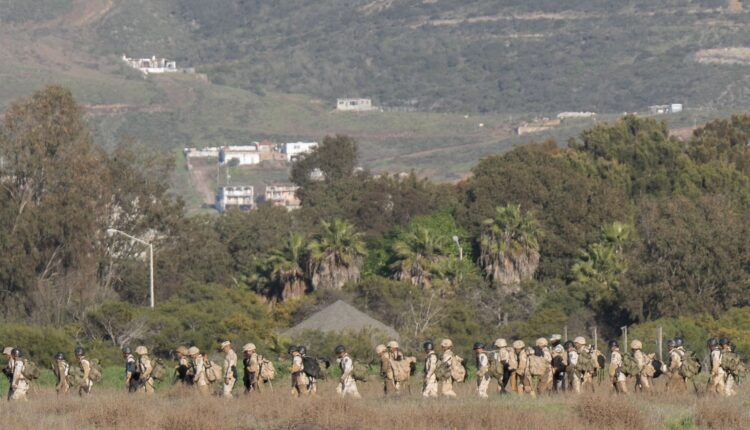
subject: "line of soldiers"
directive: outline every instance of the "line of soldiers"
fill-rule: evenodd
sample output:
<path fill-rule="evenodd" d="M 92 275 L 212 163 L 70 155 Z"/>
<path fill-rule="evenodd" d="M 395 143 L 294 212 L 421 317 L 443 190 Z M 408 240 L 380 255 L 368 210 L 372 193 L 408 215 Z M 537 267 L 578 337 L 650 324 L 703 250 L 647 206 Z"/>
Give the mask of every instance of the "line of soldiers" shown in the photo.
<path fill-rule="evenodd" d="M 71 388 L 76 388 L 80 396 L 89 395 L 94 385 L 95 380 L 99 379 L 96 375 L 98 371 L 86 355 L 83 347 L 78 346 L 73 350 L 78 366 L 74 368 L 67 362 L 63 351 L 55 354 L 52 369 L 57 379 L 56 390 L 58 394 L 66 394 Z M 8 400 L 27 400 L 27 394 L 34 379 L 39 377 L 38 371 L 32 371 L 31 368 L 37 366 L 32 362 L 26 360 L 21 349 L 13 347 L 5 347 L 3 353 L 7 360 L 7 364 L 3 371 L 9 382 Z"/>

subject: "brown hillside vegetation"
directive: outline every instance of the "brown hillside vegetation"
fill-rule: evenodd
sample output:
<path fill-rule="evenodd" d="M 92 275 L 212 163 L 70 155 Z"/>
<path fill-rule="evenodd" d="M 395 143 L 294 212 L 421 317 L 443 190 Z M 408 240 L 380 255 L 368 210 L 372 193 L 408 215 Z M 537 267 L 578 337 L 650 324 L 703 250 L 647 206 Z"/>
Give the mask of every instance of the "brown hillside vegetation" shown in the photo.
<path fill-rule="evenodd" d="M 460 399 L 453 401 L 427 401 L 420 398 L 416 384 L 409 393 L 397 401 L 382 401 L 380 383 L 359 384 L 365 400 L 341 400 L 333 394 L 334 386 L 329 382 L 320 385 L 318 397 L 290 401 L 286 380 L 278 381 L 276 390 L 251 397 L 239 396 L 232 400 L 189 396 L 177 389 L 163 389 L 152 399 L 112 391 L 98 392 L 91 398 L 81 399 L 74 395 L 58 397 L 50 389 L 34 393 L 27 403 L 12 403 L 0 408 L 0 415 L 5 429 L 52 428 L 59 430 L 108 428 L 113 429 L 128 429 L 132 428 L 198 430 L 231 429 L 354 429 L 396 428 L 406 425 L 411 429 L 477 429 L 490 428 L 501 423 L 512 423 L 512 429 L 564 428 L 569 429 L 642 429 L 675 428 L 739 429 L 747 428 L 748 417 L 741 394 L 733 399 L 698 398 L 693 395 L 665 395 L 618 397 L 607 393 L 608 389 L 601 385 L 596 396 L 550 396 L 539 399 L 493 396 L 486 402 L 473 397 L 474 384 L 468 383 L 460 386 L 458 392 Z"/>

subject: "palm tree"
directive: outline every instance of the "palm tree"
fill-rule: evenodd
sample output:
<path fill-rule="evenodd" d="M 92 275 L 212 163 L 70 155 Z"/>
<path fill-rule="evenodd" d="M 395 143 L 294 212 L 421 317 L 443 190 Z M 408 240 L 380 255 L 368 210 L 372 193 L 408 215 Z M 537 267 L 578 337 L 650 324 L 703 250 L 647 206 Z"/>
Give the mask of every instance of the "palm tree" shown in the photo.
<path fill-rule="evenodd" d="M 403 239 L 395 242 L 392 248 L 396 258 L 395 262 L 390 266 L 394 273 L 394 278 L 425 288 L 431 288 L 433 275 L 439 270 L 439 265 L 449 257 L 447 238 L 433 235 L 427 228 L 419 228 L 414 231 L 407 233 Z"/>
<path fill-rule="evenodd" d="M 532 279 L 535 272 L 538 267 L 540 258 L 538 238 L 541 234 L 540 227 L 531 213 L 522 213 L 520 205 L 509 205 L 502 207 L 497 207 L 493 218 L 487 219 L 483 222 L 483 231 L 480 238 L 480 249 L 481 253 L 479 263 L 487 276 L 497 286 L 505 287 L 507 292 L 514 292 L 521 282 Z"/>
<path fill-rule="evenodd" d="M 310 254 L 308 269 L 314 289 L 341 289 L 347 282 L 359 280 L 363 257 L 367 254 L 365 244 L 360 234 L 356 232 L 353 225 L 343 220 L 334 220 L 330 222 L 323 222 L 321 231 L 307 247 Z"/>
<path fill-rule="evenodd" d="M 270 279 L 280 287 L 280 295 L 282 300 L 297 298 L 303 296 L 307 289 L 303 259 L 306 249 L 304 236 L 291 232 L 282 247 L 283 248 L 277 250 L 268 258 L 267 263 L 270 270 Z"/>

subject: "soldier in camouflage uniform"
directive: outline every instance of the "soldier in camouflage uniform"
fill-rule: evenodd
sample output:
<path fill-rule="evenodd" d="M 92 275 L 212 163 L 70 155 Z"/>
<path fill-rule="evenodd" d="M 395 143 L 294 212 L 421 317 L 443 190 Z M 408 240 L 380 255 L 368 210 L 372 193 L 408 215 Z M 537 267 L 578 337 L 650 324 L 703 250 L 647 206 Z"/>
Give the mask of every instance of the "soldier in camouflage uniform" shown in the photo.
<path fill-rule="evenodd" d="M 56 386 L 56 390 L 57 394 L 64 394 L 68 392 L 70 386 L 67 378 L 69 374 L 70 366 L 65 359 L 64 353 L 58 352 L 55 356 L 55 362 L 52 367 L 53 367 L 53 372 L 56 377 L 57 381 Z"/>

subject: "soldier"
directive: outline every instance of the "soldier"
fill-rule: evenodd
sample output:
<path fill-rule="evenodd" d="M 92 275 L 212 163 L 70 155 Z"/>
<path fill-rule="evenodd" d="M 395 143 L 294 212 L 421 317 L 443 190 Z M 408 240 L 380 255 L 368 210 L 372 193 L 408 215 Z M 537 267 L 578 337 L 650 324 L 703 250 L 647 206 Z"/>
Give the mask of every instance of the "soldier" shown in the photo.
<path fill-rule="evenodd" d="M 90 376 L 91 368 L 91 364 L 89 360 L 85 357 L 85 351 L 83 347 L 79 346 L 75 348 L 74 353 L 79 363 L 79 368 L 82 374 L 81 381 L 79 387 L 79 396 L 90 395 L 93 386 L 93 382 Z"/>
<path fill-rule="evenodd" d="M 687 378 L 683 377 L 681 373 L 682 362 L 684 356 L 684 352 L 680 350 L 681 346 L 678 346 L 677 338 L 668 340 L 667 344 L 670 363 L 668 367 L 668 379 L 666 385 L 667 392 L 684 392 L 687 388 Z M 681 338 L 679 343 L 681 344 Z"/>
<path fill-rule="evenodd" d="M 248 394 L 254 390 L 258 390 L 259 386 L 260 370 L 260 364 L 258 360 L 258 356 L 256 350 L 256 346 L 252 343 L 248 343 L 243 346 L 244 360 L 243 358 L 244 374 L 243 380 L 245 388 L 245 393 Z"/>
<path fill-rule="evenodd" d="M 3 353 L 7 360 L 6 367 L 2 370 L 8 380 L 8 384 L 9 390 L 8 388 L 7 398 L 9 401 L 12 394 L 12 385 L 13 377 L 14 363 L 12 355 L 13 347 L 5 347 Z"/>
<path fill-rule="evenodd" d="M 557 392 L 561 392 L 565 390 L 566 371 L 568 354 L 561 342 L 562 340 L 562 336 L 558 334 L 553 334 L 550 338 L 551 348 L 550 352 L 552 359 L 552 372 L 550 372 L 551 380 L 549 382 L 551 387 Z"/>
<path fill-rule="evenodd" d="M 452 350 L 453 344 L 450 339 L 443 339 L 441 342 L 441 349 L 443 350 L 443 354 L 441 359 L 442 365 L 446 366 L 450 369 L 452 369 L 454 354 Z M 442 395 L 451 398 L 455 398 L 456 394 L 453 390 L 453 385 L 454 381 L 452 375 L 448 374 L 442 382 Z"/>
<path fill-rule="evenodd" d="M 153 366 L 146 347 L 141 345 L 141 346 L 136 347 L 135 352 L 138 357 L 137 364 L 137 368 L 140 375 L 139 378 L 139 386 L 138 391 L 144 393 L 148 396 L 154 395 L 154 380 L 152 376 Z"/>
<path fill-rule="evenodd" d="M 619 394 L 627 394 L 627 376 L 622 372 L 623 360 L 619 347 L 619 343 L 615 340 L 611 340 L 608 344 L 611 353 L 609 370 L 608 370 L 610 379 L 612 382 L 615 392 Z"/>
<path fill-rule="evenodd" d="M 193 384 L 201 395 L 206 395 L 210 394 L 209 384 L 207 374 L 206 376 L 205 360 L 198 347 L 193 346 L 188 349 L 188 354 L 191 359 L 191 369 Z"/>
<path fill-rule="evenodd" d="M 563 345 L 568 354 L 568 364 L 566 371 L 568 378 L 568 388 L 577 394 L 581 394 L 581 387 L 582 377 L 581 373 L 578 369 L 578 352 L 576 349 L 575 345 L 572 341 L 568 341 Z"/>
<path fill-rule="evenodd" d="M 724 391 L 724 396 L 731 396 L 736 395 L 736 391 L 734 390 L 734 386 L 736 381 L 734 375 L 728 372 L 724 371 L 725 376 Z M 719 345 L 721 349 L 722 356 L 724 353 L 733 352 L 732 349 L 730 339 L 726 337 L 721 337 L 719 340 Z M 721 363 L 721 356 L 719 360 Z"/>
<path fill-rule="evenodd" d="M 124 347 L 122 350 L 123 356 L 125 360 L 125 388 L 130 393 L 136 393 L 140 385 L 140 373 L 137 362 L 129 347 Z"/>
<path fill-rule="evenodd" d="M 11 391 L 10 400 L 15 401 L 22 400 L 27 401 L 26 395 L 30 386 L 30 382 L 25 378 L 23 374 L 25 370 L 25 364 L 22 358 L 22 353 L 18 348 L 14 348 L 11 353 L 13 361 L 13 375 L 11 383 Z"/>
<path fill-rule="evenodd" d="M 645 392 L 650 392 L 652 385 L 652 375 L 650 372 L 649 365 L 651 362 L 651 358 L 642 352 L 642 342 L 638 340 L 633 340 L 630 346 L 634 359 L 637 363 L 639 368 L 639 372 L 636 376 L 636 380 L 635 389 Z"/>
<path fill-rule="evenodd" d="M 399 344 L 394 340 L 388 342 L 386 346 L 387 350 L 389 365 L 391 368 L 390 377 L 391 375 L 394 390 L 393 393 L 399 396 L 401 388 L 401 382 L 395 380 L 395 374 L 392 368 L 394 361 L 400 361 L 404 359 L 403 353 L 399 352 Z"/>
<path fill-rule="evenodd" d="M 175 375 L 173 383 L 180 383 L 184 385 L 192 385 L 192 378 L 190 374 L 190 364 L 189 359 L 188 348 L 184 346 L 180 346 L 176 348 L 175 352 L 177 360 L 177 363 L 175 367 Z"/>
<path fill-rule="evenodd" d="M 302 373 L 307 377 L 308 381 L 308 393 L 313 395 L 317 393 L 317 378 L 309 375 L 305 372 Z M 306 348 L 303 344 L 297 347 L 300 355 L 303 359 L 303 365 L 304 363 L 304 359 L 306 356 Z"/>
<path fill-rule="evenodd" d="M 304 366 L 303 361 L 297 346 L 289 346 L 288 352 L 292 358 L 292 364 L 290 370 L 292 386 L 292 393 L 293 397 L 306 396 L 308 393 L 308 379 L 304 372 Z"/>
<path fill-rule="evenodd" d="M 438 359 L 434 349 L 434 345 L 432 341 L 426 341 L 423 345 L 424 351 L 426 355 L 424 368 L 425 376 L 422 394 L 424 398 L 438 398 L 438 385 L 436 375 L 435 373 L 438 365 Z"/>
<path fill-rule="evenodd" d="M 515 374 L 516 386 L 516 393 L 520 395 L 524 394 L 524 387 L 525 377 L 528 367 L 528 356 L 525 350 L 525 344 L 522 340 L 517 340 L 512 343 L 517 362 L 517 365 Z"/>
<path fill-rule="evenodd" d="M 476 355 L 477 379 L 477 393 L 480 398 L 484 399 L 488 398 L 487 390 L 491 381 L 491 378 L 489 374 L 489 359 L 486 352 L 484 343 L 476 342 L 473 347 L 473 349 Z"/>
<path fill-rule="evenodd" d="M 587 387 L 594 393 L 593 375 L 596 368 L 593 364 L 593 362 L 596 358 L 593 353 L 593 347 L 589 347 L 587 346 L 585 337 L 580 336 L 575 338 L 573 342 L 577 353 L 578 368 L 577 372 L 580 378 L 580 387 L 577 392 L 579 393 Z M 585 370 L 582 366 L 584 359 L 587 362 Z"/>
<path fill-rule="evenodd" d="M 55 362 L 52 367 L 53 367 L 53 372 L 56 377 L 57 381 L 56 386 L 56 390 L 57 394 L 64 394 L 68 392 L 69 388 L 69 383 L 67 379 L 69 372 L 70 367 L 66 360 L 63 352 L 59 352 L 55 354 Z"/>
<path fill-rule="evenodd" d="M 346 351 L 344 345 L 338 345 L 335 349 L 339 364 L 342 373 L 339 384 L 337 387 L 337 393 L 342 397 L 351 396 L 357 399 L 361 398 L 356 385 L 356 382 L 352 374 L 353 370 L 353 361 Z"/>
<path fill-rule="evenodd" d="M 710 375 L 708 383 L 707 392 L 713 394 L 724 395 L 726 391 L 725 382 L 726 384 L 726 373 L 721 365 L 722 352 L 719 344 L 719 340 L 715 338 L 712 338 L 707 341 L 707 345 L 709 352 L 709 365 Z"/>
<path fill-rule="evenodd" d="M 393 370 L 390 363 L 390 353 L 385 345 L 379 344 L 381 345 L 376 346 L 375 351 L 380 360 L 380 373 L 384 383 L 383 390 L 385 397 L 396 392 Z"/>
<path fill-rule="evenodd" d="M 223 388 L 222 395 L 226 398 L 233 398 L 232 392 L 237 376 L 237 356 L 230 341 L 224 341 L 221 345 L 221 349 L 225 355 L 224 362 L 224 368 Z"/>
<path fill-rule="evenodd" d="M 552 370 L 551 365 L 552 361 L 552 357 L 548 347 L 548 342 L 546 338 L 540 338 L 535 341 L 535 346 L 528 356 L 528 364 L 525 376 L 525 391 L 535 397 L 539 394 L 543 394 L 549 389 L 548 381 L 551 381 Z"/>
<path fill-rule="evenodd" d="M 503 373 L 502 377 L 498 378 L 498 392 L 503 393 L 507 392 L 507 384 L 509 383 L 511 374 L 514 369 L 510 370 L 510 357 L 512 354 L 512 350 L 508 347 L 506 339 L 501 338 L 497 338 L 494 343 L 495 350 L 492 352 L 494 360 L 503 366 Z"/>

